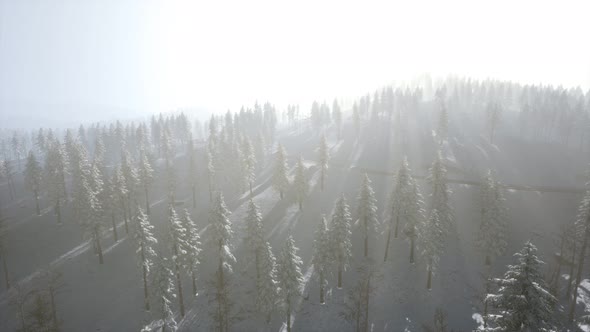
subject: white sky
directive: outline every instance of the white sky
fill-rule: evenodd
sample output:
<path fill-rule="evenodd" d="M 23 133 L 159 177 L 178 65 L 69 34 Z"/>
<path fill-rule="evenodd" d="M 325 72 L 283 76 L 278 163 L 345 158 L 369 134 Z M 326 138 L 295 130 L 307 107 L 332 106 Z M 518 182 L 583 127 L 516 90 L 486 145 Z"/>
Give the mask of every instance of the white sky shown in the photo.
<path fill-rule="evenodd" d="M 452 73 L 480 78 L 490 77 L 532 83 L 549 83 L 557 85 L 590 87 L 590 2 L 586 1 L 319 1 L 276 1 L 87 0 L 0 0 L 0 115 L 5 114 L 12 103 L 98 105 L 153 112 L 195 106 L 223 111 L 266 100 L 281 104 L 300 101 L 305 108 L 310 100 L 359 95 L 393 81 L 405 79 L 427 72 L 439 76 Z"/>

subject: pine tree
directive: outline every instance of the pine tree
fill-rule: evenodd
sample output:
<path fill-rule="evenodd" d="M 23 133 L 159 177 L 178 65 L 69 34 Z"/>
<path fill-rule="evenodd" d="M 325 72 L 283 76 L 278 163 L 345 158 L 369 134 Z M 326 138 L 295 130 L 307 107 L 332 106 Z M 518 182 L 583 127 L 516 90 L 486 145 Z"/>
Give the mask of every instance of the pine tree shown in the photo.
<path fill-rule="evenodd" d="M 438 212 L 435 208 L 431 212 L 430 216 L 423 227 L 419 228 L 421 233 L 419 237 L 420 241 L 419 247 L 420 247 L 422 256 L 425 258 L 428 276 L 427 277 L 427 283 L 426 288 L 431 289 L 432 276 L 436 272 L 441 255 L 444 248 L 444 243 L 445 231 L 444 226 L 440 220 Z"/>
<path fill-rule="evenodd" d="M 490 265 L 493 257 L 497 257 L 503 254 L 507 246 L 506 236 L 507 232 L 506 212 L 504 205 L 505 200 L 502 193 L 499 183 L 493 179 L 491 171 L 489 171 L 485 179 L 481 189 L 482 206 L 481 213 L 482 218 L 477 239 L 477 246 L 485 254 L 485 264 Z"/>
<path fill-rule="evenodd" d="M 61 215 L 61 203 L 65 200 L 66 196 L 65 173 L 68 166 L 63 148 L 59 141 L 51 143 L 46 155 L 45 170 L 45 179 L 49 198 L 53 205 L 57 219 L 58 224 L 62 224 Z"/>
<path fill-rule="evenodd" d="M 3 177 L 7 180 L 8 187 L 11 198 L 11 200 L 13 200 L 16 193 L 14 185 L 14 170 L 12 164 L 9 160 L 4 160 L 3 163 L 2 169 L 2 173 Z"/>
<path fill-rule="evenodd" d="M 153 182 L 153 174 L 154 172 L 148 158 L 144 151 L 139 154 L 142 156 L 139 165 L 137 172 L 138 185 L 143 188 L 145 194 L 146 206 L 146 214 L 150 215 L 149 188 Z"/>
<path fill-rule="evenodd" d="M 152 275 L 151 284 L 151 288 L 153 292 L 153 298 L 155 299 L 156 307 L 154 313 L 158 320 L 157 326 L 161 327 L 161 332 L 172 331 L 176 331 L 177 325 L 171 307 L 171 302 L 174 297 L 173 273 L 169 266 L 168 260 L 157 255 L 156 258 Z"/>
<path fill-rule="evenodd" d="M 246 225 L 246 242 L 251 250 L 253 254 L 255 259 L 256 273 L 257 279 L 260 278 L 260 272 L 259 267 L 260 257 L 264 248 L 266 242 L 264 238 L 264 233 L 262 221 L 262 217 L 259 211 L 259 207 L 256 205 L 252 199 L 250 199 L 246 219 L 245 221 Z"/>
<path fill-rule="evenodd" d="M 329 269 L 332 262 L 330 243 L 330 234 L 327 225 L 327 221 L 323 215 L 321 221 L 315 233 L 313 245 L 313 249 L 312 264 L 318 276 L 320 285 L 320 292 L 319 299 L 321 304 L 325 304 L 325 288 L 327 284 L 327 280 L 326 277 L 329 272 Z"/>
<path fill-rule="evenodd" d="M 438 216 L 445 232 L 445 233 L 449 233 L 453 227 L 454 220 L 453 211 L 449 203 L 449 198 L 452 193 L 452 191 L 448 188 L 446 176 L 447 172 L 446 167 L 443 162 L 442 154 L 439 149 L 435 160 L 430 169 L 430 173 L 427 181 L 432 185 L 431 204 L 430 209 L 436 209 Z"/>
<path fill-rule="evenodd" d="M 328 169 L 329 155 L 329 149 L 326 140 L 325 135 L 322 135 L 319 148 L 319 157 L 320 175 L 321 191 L 323 191 L 324 190 L 326 175 Z"/>
<path fill-rule="evenodd" d="M 188 160 L 189 158 L 188 173 L 189 171 L 188 177 L 192 195 L 193 208 L 196 208 L 197 186 L 199 175 L 197 167 L 197 162 L 196 153 L 193 141 L 192 136 L 189 136 L 188 147 Z"/>
<path fill-rule="evenodd" d="M 356 137 L 357 141 L 360 137 L 361 123 L 361 118 L 356 101 L 353 106 L 353 113 L 352 115 L 353 123 L 355 130 Z"/>
<path fill-rule="evenodd" d="M 440 108 L 438 120 L 438 125 L 436 135 L 438 137 L 440 146 L 448 137 L 448 128 L 449 122 L 448 113 L 447 109 L 445 105 L 444 96 L 438 96 L 436 98 Z"/>
<path fill-rule="evenodd" d="M 123 215 L 125 230 L 126 234 L 128 234 L 128 217 L 129 219 L 127 205 L 128 191 L 125 178 L 122 170 L 119 165 L 114 172 L 112 181 L 113 189 L 113 195 L 117 196 L 120 204 Z"/>
<path fill-rule="evenodd" d="M 288 188 L 289 184 L 289 180 L 287 176 L 287 168 L 286 153 L 282 145 L 279 143 L 276 154 L 276 158 L 275 163 L 273 175 L 273 185 L 275 189 L 279 192 L 281 200 L 282 200 L 284 195 L 284 191 Z"/>
<path fill-rule="evenodd" d="M 139 185 L 139 181 L 138 177 L 137 170 L 134 166 L 134 163 L 130 153 L 127 151 L 123 151 L 121 155 L 121 168 L 122 174 L 124 178 L 127 191 L 126 204 L 128 217 L 131 218 L 132 212 L 131 207 L 132 205 L 137 206 L 137 195 L 136 195 Z M 127 226 L 126 227 L 126 233 L 128 233 Z"/>
<path fill-rule="evenodd" d="M 25 168 L 24 174 L 26 183 L 28 188 L 33 192 L 35 199 L 36 211 L 37 215 L 41 215 L 39 204 L 39 194 L 42 178 L 42 169 L 40 165 L 32 151 L 30 151 Z"/>
<path fill-rule="evenodd" d="M 254 149 L 251 142 L 249 138 L 245 138 L 242 149 L 242 155 L 243 173 L 245 174 L 246 180 L 249 186 L 250 196 L 252 196 L 252 185 L 255 180 L 256 176 L 255 172 L 256 168 L 256 159 Z"/>
<path fill-rule="evenodd" d="M 387 240 L 384 258 L 384 261 L 387 260 L 392 228 L 394 228 L 394 237 L 398 238 L 398 234 L 400 223 L 403 227 L 403 230 L 410 242 L 410 263 L 414 263 L 414 253 L 416 240 L 419 234 L 419 228 L 420 224 L 423 219 L 423 211 L 422 207 L 423 203 L 422 196 L 419 192 L 416 182 L 411 175 L 411 171 L 408 164 L 407 158 L 404 159 L 397 175 L 395 184 L 391 195 L 389 207 L 389 223 Z"/>
<path fill-rule="evenodd" d="M 207 149 L 207 176 L 208 180 L 209 192 L 210 201 L 213 201 L 213 193 L 214 189 L 215 173 L 216 173 L 215 166 L 215 159 L 214 161 L 215 156 L 213 151 L 212 150 L 209 145 Z"/>
<path fill-rule="evenodd" d="M 260 251 L 260 257 L 257 265 L 257 269 L 260 273 L 256 283 L 257 294 L 256 303 L 257 309 L 260 313 L 265 314 L 267 323 L 269 323 L 271 318 L 271 314 L 277 304 L 278 296 L 278 291 L 277 272 L 276 261 L 269 243 L 265 242 Z"/>
<path fill-rule="evenodd" d="M 358 206 L 357 210 L 358 215 L 359 225 L 362 229 L 364 240 L 364 258 L 368 257 L 369 247 L 369 238 L 373 237 L 377 234 L 377 230 L 379 223 L 377 214 L 377 210 L 375 194 L 371 186 L 371 181 L 365 172 L 363 179 L 357 200 L 358 200 Z"/>
<path fill-rule="evenodd" d="M 308 194 L 309 189 L 309 185 L 305 173 L 306 169 L 303 163 L 303 160 L 301 156 L 299 156 L 296 167 L 295 172 L 294 182 L 299 208 L 301 211 L 303 206 L 303 202 Z"/>
<path fill-rule="evenodd" d="M 100 203 L 96 197 L 96 194 L 91 187 L 85 175 L 81 175 L 80 181 L 74 192 L 75 196 L 73 202 L 74 214 L 84 229 L 85 233 L 89 235 L 91 238 L 98 254 L 99 264 L 103 264 L 103 254 L 100 240 L 100 236 L 103 225 L 100 214 Z"/>
<path fill-rule="evenodd" d="M 172 259 L 174 266 L 174 271 L 176 279 L 177 290 L 181 317 L 184 317 L 185 313 L 184 301 L 181 276 L 181 269 L 186 267 L 188 262 L 188 249 L 189 245 L 186 241 L 187 237 L 187 232 L 172 205 L 169 205 L 169 238 L 171 242 L 172 252 Z"/>
<path fill-rule="evenodd" d="M 217 303 L 217 310 L 214 315 L 214 319 L 217 323 L 220 331 L 229 331 L 231 302 L 229 300 L 229 295 L 228 274 L 232 272 L 232 263 L 236 262 L 231 250 L 231 241 L 233 234 L 229 217 L 230 213 L 225 204 L 222 193 L 218 193 L 216 199 L 209 212 L 209 220 L 211 227 L 211 233 L 210 238 L 213 244 L 216 248 L 216 254 L 218 262 L 218 268 L 215 277 L 214 283 L 216 292 L 215 296 Z"/>
<path fill-rule="evenodd" d="M 537 256 L 537 248 L 529 241 L 524 246 L 522 250 L 514 255 L 517 257 L 517 265 L 508 265 L 508 269 L 503 278 L 493 280 L 499 287 L 497 294 L 490 294 L 486 296 L 485 302 L 498 309 L 495 314 L 488 314 L 486 321 L 494 326 L 483 329 L 489 331 L 555 331 L 556 327 L 553 322 L 554 307 L 557 303 L 556 299 L 549 291 L 542 274 L 541 268 L 544 263 Z"/>
<path fill-rule="evenodd" d="M 142 269 L 142 273 L 144 290 L 144 299 L 145 309 L 150 311 L 149 292 L 148 281 L 150 277 L 156 256 L 155 247 L 157 244 L 157 240 L 154 236 L 153 232 L 154 226 L 150 223 L 149 218 L 140 207 L 138 210 L 133 236 L 136 243 L 136 252 L 138 255 L 138 262 Z"/>
<path fill-rule="evenodd" d="M 197 267 L 200 263 L 200 256 L 201 248 L 200 235 L 196 225 L 192 219 L 188 210 L 184 208 L 184 212 L 181 218 L 182 224 L 186 231 L 184 241 L 186 245 L 186 255 L 185 260 L 187 267 L 190 272 L 192 283 L 192 291 L 193 295 L 197 295 L 196 277 L 197 271 Z"/>
<path fill-rule="evenodd" d="M 584 262 L 586 258 L 586 252 L 590 236 L 590 190 L 588 190 L 582 200 L 578 210 L 578 214 L 575 223 L 576 232 L 582 236 L 582 242 L 578 256 L 577 270 L 577 274 L 575 278 L 574 285 L 573 298 L 570 307 L 569 317 L 568 318 L 570 322 L 574 322 L 575 309 L 577 304 L 578 290 L 579 285 L 582 279 L 582 272 L 584 268 Z M 574 246 L 576 241 L 574 240 Z M 573 279 L 573 273 L 571 274 Z M 569 294 L 569 287 L 568 292 Z"/>
<path fill-rule="evenodd" d="M 294 241 L 291 235 L 289 235 L 282 249 L 278 264 L 278 278 L 280 299 L 287 317 L 287 332 L 291 332 L 291 313 L 296 300 L 301 294 L 301 286 L 303 282 L 303 276 L 301 270 L 302 260 L 297 254 L 298 249 L 295 245 Z"/>
<path fill-rule="evenodd" d="M 342 289 L 342 272 L 348 267 L 350 259 L 352 258 L 351 247 L 352 249 L 351 238 L 351 216 L 349 211 L 350 209 L 345 197 L 343 193 L 335 204 L 332 216 L 330 228 L 330 245 L 332 254 L 338 268 L 338 278 L 337 287 Z"/>

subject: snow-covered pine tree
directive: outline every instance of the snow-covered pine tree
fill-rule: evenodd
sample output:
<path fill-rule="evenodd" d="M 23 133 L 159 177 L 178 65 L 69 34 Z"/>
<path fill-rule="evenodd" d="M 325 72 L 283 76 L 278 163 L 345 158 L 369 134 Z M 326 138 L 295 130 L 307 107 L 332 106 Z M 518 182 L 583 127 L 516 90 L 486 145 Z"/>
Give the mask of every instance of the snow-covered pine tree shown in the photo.
<path fill-rule="evenodd" d="M 494 180 L 491 171 L 488 171 L 481 188 L 481 193 L 482 205 L 481 214 L 482 218 L 479 231 L 477 238 L 477 247 L 485 254 L 485 264 L 490 266 L 492 258 L 497 257 L 503 254 L 507 246 L 507 228 L 505 204 L 505 200 L 503 196 L 502 190 L 498 182 Z"/>
<path fill-rule="evenodd" d="M 134 234 L 133 236 L 136 243 L 136 252 L 138 255 L 138 264 L 142 267 L 142 272 L 144 291 L 144 299 L 145 309 L 149 311 L 150 309 L 148 281 L 150 277 L 152 268 L 156 254 L 154 249 L 157 244 L 157 240 L 154 236 L 153 232 L 154 226 L 150 223 L 149 218 L 139 206 L 134 229 Z"/>
<path fill-rule="evenodd" d="M 45 170 L 45 180 L 49 199 L 54 206 L 54 210 L 57 217 L 58 224 L 62 224 L 61 211 L 61 206 L 66 197 L 65 173 L 68 166 L 63 146 L 57 141 L 51 142 L 46 155 Z"/>
<path fill-rule="evenodd" d="M 259 207 L 256 205 L 252 199 L 250 199 L 246 219 L 245 221 L 246 225 L 246 242 L 251 250 L 255 259 L 256 275 L 256 279 L 260 278 L 260 262 L 262 251 L 264 248 L 266 242 L 264 238 L 264 233 L 262 221 L 262 217 L 259 211 Z"/>
<path fill-rule="evenodd" d="M 448 138 L 448 130 L 449 120 L 448 111 L 445 104 L 444 96 L 437 96 L 437 103 L 439 106 L 440 110 L 439 110 L 437 130 L 436 131 L 436 137 L 437 135 L 439 145 L 442 145 L 444 141 Z"/>
<path fill-rule="evenodd" d="M 249 186 L 250 196 L 252 196 L 252 185 L 255 180 L 256 176 L 255 172 L 256 170 L 256 161 L 255 152 L 252 144 L 249 138 L 247 136 L 243 142 L 241 152 L 242 150 L 242 156 L 243 174 L 245 174 L 246 180 Z"/>
<path fill-rule="evenodd" d="M 184 317 L 185 313 L 184 300 L 181 275 L 181 269 L 187 266 L 187 257 L 189 253 L 187 249 L 189 245 L 186 241 L 187 236 L 187 232 L 177 214 L 172 204 L 170 204 L 168 209 L 169 215 L 169 236 L 172 253 L 172 261 L 174 265 L 174 271 L 176 280 L 177 292 L 179 301 L 179 305 L 181 317 Z"/>
<path fill-rule="evenodd" d="M 297 254 L 298 249 L 295 245 L 293 237 L 289 235 L 285 242 L 278 260 L 278 278 L 280 299 L 287 317 L 287 332 L 291 332 L 291 313 L 296 300 L 301 294 L 301 285 L 303 281 L 303 276 L 301 270 L 302 260 Z"/>
<path fill-rule="evenodd" d="M 287 176 L 287 167 L 286 154 L 285 150 L 282 145 L 279 143 L 276 154 L 276 158 L 274 168 L 272 181 L 273 183 L 273 187 L 279 192 L 281 200 L 282 198 L 283 200 L 284 192 L 288 187 L 289 185 L 289 180 Z"/>
<path fill-rule="evenodd" d="M 570 307 L 569 317 L 568 318 L 570 322 L 574 322 L 575 310 L 577 304 L 578 290 L 579 285 L 582 279 L 582 272 L 584 268 L 584 262 L 586 258 L 586 252 L 590 238 L 590 188 L 584 196 L 580 204 L 575 224 L 576 231 L 582 236 L 582 243 L 580 247 L 580 252 L 578 255 L 577 269 L 577 273 L 575 278 L 574 285 L 573 298 Z M 574 246 L 576 241 L 574 240 Z"/>
<path fill-rule="evenodd" d="M 327 225 L 327 221 L 323 215 L 322 218 L 315 233 L 313 245 L 313 249 L 312 264 L 319 280 L 320 288 L 320 293 L 319 298 L 320 304 L 325 304 L 325 287 L 327 284 L 327 275 L 333 259 L 330 244 L 330 234 Z"/>
<path fill-rule="evenodd" d="M 358 203 L 357 214 L 358 214 L 359 226 L 362 229 L 364 241 L 364 258 L 368 257 L 369 249 L 369 239 L 376 236 L 379 223 L 378 218 L 375 194 L 371 186 L 371 180 L 365 172 L 357 199 Z"/>
<path fill-rule="evenodd" d="M 328 164 L 330 156 L 329 155 L 329 150 L 326 139 L 325 135 L 322 135 L 320 142 L 319 151 L 319 163 L 318 163 L 320 167 L 320 177 L 321 191 L 323 191 L 325 186 L 326 175 L 328 168 Z"/>
<path fill-rule="evenodd" d="M 443 162 L 442 152 L 439 150 L 437 153 L 436 158 L 430 169 L 430 173 L 428 177 L 428 182 L 432 185 L 431 202 L 430 210 L 436 209 L 440 221 L 446 234 L 450 232 L 453 227 L 454 219 L 454 214 L 452 208 L 449 203 L 449 198 L 452 192 L 448 187 L 446 178 L 447 170 Z"/>
<path fill-rule="evenodd" d="M 214 318 L 220 331 L 228 331 L 230 323 L 230 314 L 231 304 L 229 298 L 228 274 L 232 273 L 232 265 L 235 261 L 235 258 L 231 251 L 231 241 L 233 234 L 229 217 L 230 213 L 225 204 L 222 193 L 218 193 L 214 202 L 210 209 L 209 214 L 210 229 L 211 233 L 210 238 L 215 248 L 218 262 L 218 268 L 214 278 L 215 292 L 215 297 L 217 304 L 217 309 L 214 314 Z"/>
<path fill-rule="evenodd" d="M 400 223 L 403 227 L 403 230 L 410 242 L 410 263 L 414 263 L 414 253 L 416 240 L 419 235 L 419 228 L 423 218 L 423 200 L 416 183 L 411 174 L 407 159 L 404 157 L 402 164 L 399 170 L 391 196 L 389 206 L 389 224 L 387 240 L 384 258 L 384 261 L 387 260 L 389 244 L 390 244 L 392 227 L 394 227 L 394 235 L 397 239 Z"/>
<path fill-rule="evenodd" d="M 34 195 L 37 215 L 41 215 L 39 204 L 39 193 L 42 180 L 42 169 L 33 152 L 34 151 L 30 151 L 27 160 L 24 172 L 25 180 L 28 189 L 32 191 Z"/>
<path fill-rule="evenodd" d="M 137 191 L 139 186 L 139 182 L 137 170 L 134 166 L 133 158 L 129 152 L 124 149 L 121 154 L 121 167 L 122 174 L 124 178 L 127 191 L 126 205 L 129 218 L 131 218 L 132 212 L 132 206 L 137 206 Z"/>
<path fill-rule="evenodd" d="M 197 162 L 196 152 L 191 134 L 189 138 L 187 146 L 187 151 L 189 163 L 188 164 L 188 177 L 192 195 L 193 208 L 196 208 L 197 188 L 198 180 L 200 175 L 198 171 Z"/>
<path fill-rule="evenodd" d="M 444 248 L 445 230 L 444 226 L 440 220 L 437 209 L 432 209 L 430 216 L 424 225 L 420 227 L 419 246 L 422 256 L 425 258 L 427 270 L 427 281 L 426 288 L 431 289 L 433 275 L 437 270 L 440 257 Z"/>
<path fill-rule="evenodd" d="M 216 170 L 215 169 L 215 159 L 214 161 L 215 156 L 210 144 L 207 149 L 207 174 L 209 191 L 209 195 L 210 201 L 213 201 L 213 196 L 215 177 Z"/>
<path fill-rule="evenodd" d="M 126 234 L 128 234 L 128 221 L 131 217 L 128 213 L 127 205 L 128 191 L 124 175 L 122 170 L 120 166 L 118 166 L 113 173 L 112 183 L 113 187 L 113 196 L 117 197 L 117 201 L 120 203 L 120 207 L 122 211 Z"/>
<path fill-rule="evenodd" d="M 156 306 L 154 312 L 157 321 L 155 325 L 161 328 L 161 332 L 174 332 L 177 328 L 177 324 L 174 318 L 174 314 L 171 308 L 171 300 L 175 297 L 173 279 L 173 272 L 169 266 L 170 264 L 168 260 L 160 255 L 156 255 L 155 258 L 154 270 L 151 276 L 151 287 Z"/>
<path fill-rule="evenodd" d="M 305 173 L 306 169 L 303 163 L 303 160 L 301 156 L 299 156 L 296 167 L 295 172 L 294 183 L 299 209 L 302 210 L 304 200 L 308 193 L 309 189 L 309 185 Z"/>
<path fill-rule="evenodd" d="M 544 263 L 537 256 L 537 249 L 529 240 L 520 251 L 514 255 L 517 257 L 517 265 L 508 265 L 508 269 L 503 278 L 493 279 L 499 288 L 496 294 L 487 294 L 485 302 L 498 309 L 496 313 L 487 315 L 486 321 L 489 325 L 483 331 L 555 331 L 554 318 L 556 299 L 549 291 L 542 274 L 541 268 Z"/>
<path fill-rule="evenodd" d="M 153 174 L 154 172 L 146 153 L 142 150 L 140 153 L 141 158 L 138 166 L 137 173 L 138 184 L 143 190 L 145 195 L 146 205 L 146 211 L 147 215 L 151 215 L 150 214 L 149 189 L 153 182 L 153 178 L 154 178 Z"/>
<path fill-rule="evenodd" d="M 182 214 L 181 219 L 182 224 L 186 231 L 185 236 L 184 242 L 186 243 L 186 250 L 187 252 L 185 261 L 186 261 L 188 270 L 190 272 L 192 283 L 192 291 L 193 295 L 197 295 L 196 277 L 197 271 L 197 267 L 200 263 L 200 259 L 201 245 L 199 231 L 196 225 L 192 219 L 190 214 L 188 210 L 184 208 L 184 213 Z"/>
<path fill-rule="evenodd" d="M 351 250 L 352 246 L 351 241 L 351 218 L 350 209 L 344 194 L 341 194 L 335 204 L 330 225 L 330 245 L 332 256 L 335 260 L 338 270 L 338 278 L 337 287 L 342 289 L 342 272 L 348 267 L 352 254 Z"/>
<path fill-rule="evenodd" d="M 272 252 L 271 245 L 267 242 L 265 242 L 260 251 L 260 257 L 258 263 L 257 270 L 260 271 L 260 276 L 257 280 L 256 284 L 257 292 L 256 305 L 259 312 L 266 315 L 266 320 L 268 324 L 271 318 L 271 314 L 277 304 L 278 296 L 278 290 L 277 273 L 276 260 Z"/>
<path fill-rule="evenodd" d="M 87 180 L 85 175 L 81 175 L 78 186 L 75 188 L 73 204 L 74 213 L 79 222 L 84 229 L 85 233 L 91 237 L 98 254 L 99 264 L 103 264 L 103 254 L 100 239 L 101 231 L 103 226 L 100 214 L 100 203 L 96 197 L 95 193 Z"/>

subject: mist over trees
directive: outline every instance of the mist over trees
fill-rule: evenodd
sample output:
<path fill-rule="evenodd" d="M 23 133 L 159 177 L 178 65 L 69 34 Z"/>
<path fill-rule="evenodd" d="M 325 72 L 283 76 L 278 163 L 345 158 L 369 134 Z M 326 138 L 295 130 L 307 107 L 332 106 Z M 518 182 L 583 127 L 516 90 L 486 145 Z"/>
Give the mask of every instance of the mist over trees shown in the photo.
<path fill-rule="evenodd" d="M 391 85 L 363 94 L 282 107 L 266 101 L 198 118 L 188 110 L 158 114 L 146 118 L 81 124 L 71 128 L 0 129 L 0 280 L 0 330 L 65 331 L 100 329 L 156 331 L 338 330 L 477 331 L 547 331 L 588 329 L 590 311 L 587 256 L 590 227 L 589 161 L 590 93 L 579 89 L 452 77 L 437 82 L 426 76 L 410 84 Z"/>

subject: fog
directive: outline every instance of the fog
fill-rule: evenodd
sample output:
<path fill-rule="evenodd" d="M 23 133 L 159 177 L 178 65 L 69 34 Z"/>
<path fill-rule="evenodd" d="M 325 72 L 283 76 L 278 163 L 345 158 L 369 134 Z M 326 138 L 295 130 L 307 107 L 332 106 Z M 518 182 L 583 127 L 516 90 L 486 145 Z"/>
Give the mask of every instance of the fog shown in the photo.
<path fill-rule="evenodd" d="M 499 1 L 482 3 L 470 1 L 370 1 L 366 2 L 304 1 L 283 4 L 270 1 L 120 1 L 19 1 L 1 0 L 0 5 L 0 110 L 5 119 L 15 118 L 16 125 L 23 126 L 25 121 L 10 112 L 15 109 L 37 117 L 49 111 L 54 115 L 46 120 L 46 125 L 57 125 L 52 121 L 63 108 L 78 121 L 108 120 L 112 114 L 143 114 L 187 108 L 224 112 L 258 100 L 270 100 L 281 107 L 291 102 L 309 105 L 313 100 L 328 100 L 358 95 L 396 81 L 410 81 L 427 72 L 436 77 L 453 75 L 484 79 L 489 77 L 532 84 L 549 84 L 590 89 L 590 46 L 585 40 L 590 27 L 587 17 L 588 5 L 582 1 L 547 2 L 531 1 Z M 95 109 L 103 109 L 108 116 L 97 116 Z M 89 109 L 83 114 L 77 114 L 71 109 Z"/>
<path fill-rule="evenodd" d="M 117 331 L 165 332 L 206 331 L 355 331 L 449 332 L 454 331 L 590 331 L 590 81 L 589 6 L 583 2 L 497 1 L 365 1 L 231 2 L 128 0 L 0 0 L 0 331 L 40 332 Z"/>

